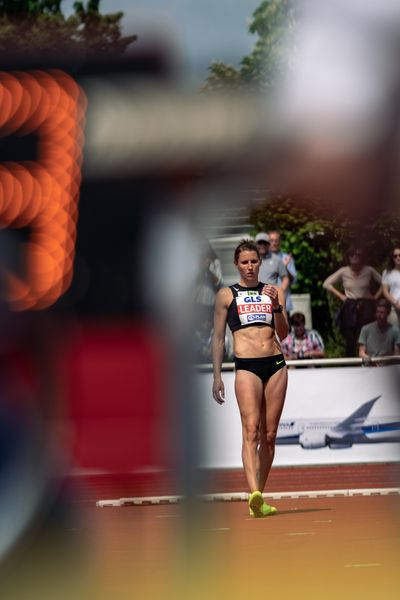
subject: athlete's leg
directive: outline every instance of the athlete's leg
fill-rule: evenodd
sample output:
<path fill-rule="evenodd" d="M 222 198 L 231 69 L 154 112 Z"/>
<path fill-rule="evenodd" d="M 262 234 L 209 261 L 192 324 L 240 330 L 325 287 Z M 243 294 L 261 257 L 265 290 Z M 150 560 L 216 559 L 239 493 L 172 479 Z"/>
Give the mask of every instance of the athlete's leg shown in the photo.
<path fill-rule="evenodd" d="M 261 411 L 260 412 L 263 393 L 263 385 L 261 379 L 252 372 L 244 370 L 237 370 L 235 380 L 235 392 L 239 408 L 242 425 L 242 460 L 250 492 L 259 491 L 257 476 L 257 450 L 259 439 L 259 431 Z"/>
<path fill-rule="evenodd" d="M 259 456 L 259 472 L 258 489 L 262 492 L 265 486 L 275 454 L 275 443 L 279 422 L 284 404 L 287 386 L 287 367 L 285 366 L 275 373 L 266 383 L 264 387 L 264 392 L 265 402 L 261 403 L 265 410 L 261 416 Z"/>

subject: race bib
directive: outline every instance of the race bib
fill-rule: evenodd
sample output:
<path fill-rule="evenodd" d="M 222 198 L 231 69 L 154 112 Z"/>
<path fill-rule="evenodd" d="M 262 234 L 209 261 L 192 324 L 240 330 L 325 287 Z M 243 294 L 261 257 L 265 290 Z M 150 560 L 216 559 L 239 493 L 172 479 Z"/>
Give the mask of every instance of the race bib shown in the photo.
<path fill-rule="evenodd" d="M 237 310 L 241 325 L 258 324 L 256 323 L 271 324 L 273 315 L 272 310 L 272 305 L 270 297 L 257 291 L 239 291 L 236 300 Z"/>

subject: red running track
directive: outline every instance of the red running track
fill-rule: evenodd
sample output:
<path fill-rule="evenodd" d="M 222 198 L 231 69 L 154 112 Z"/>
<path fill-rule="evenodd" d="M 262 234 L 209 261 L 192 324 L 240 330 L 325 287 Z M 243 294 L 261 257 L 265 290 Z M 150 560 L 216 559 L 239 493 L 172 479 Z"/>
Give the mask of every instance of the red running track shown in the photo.
<path fill-rule="evenodd" d="M 400 487 L 400 463 L 372 463 L 370 464 L 345 464 L 317 466 L 277 467 L 272 469 L 265 492 L 270 493 L 298 491 L 308 491 L 344 489 L 391 488 Z M 98 500 L 125 497 L 133 497 L 179 495 L 181 491 L 179 481 L 169 472 L 151 472 L 128 474 L 84 474 L 73 478 L 75 488 L 78 483 L 78 492 L 77 499 L 81 501 L 94 502 Z M 201 472 L 200 493 L 227 493 L 248 491 L 243 469 L 233 469 L 231 470 L 216 470 Z"/>

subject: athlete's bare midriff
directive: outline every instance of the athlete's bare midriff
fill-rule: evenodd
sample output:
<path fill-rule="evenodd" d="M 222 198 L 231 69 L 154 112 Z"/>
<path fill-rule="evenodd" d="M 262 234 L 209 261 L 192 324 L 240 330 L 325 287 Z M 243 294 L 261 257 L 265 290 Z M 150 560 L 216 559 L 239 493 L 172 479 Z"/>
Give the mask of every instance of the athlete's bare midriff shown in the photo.
<path fill-rule="evenodd" d="M 255 358 L 278 355 L 282 352 L 279 344 L 275 336 L 275 330 L 271 327 L 267 326 L 263 327 L 257 326 L 237 330 L 233 333 L 234 351 L 234 355 L 239 358 Z"/>

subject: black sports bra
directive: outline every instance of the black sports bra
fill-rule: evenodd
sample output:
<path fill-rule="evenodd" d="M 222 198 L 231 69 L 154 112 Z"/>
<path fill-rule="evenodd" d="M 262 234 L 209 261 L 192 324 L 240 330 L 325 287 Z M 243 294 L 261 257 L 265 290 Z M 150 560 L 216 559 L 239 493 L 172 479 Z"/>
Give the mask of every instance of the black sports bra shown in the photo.
<path fill-rule="evenodd" d="M 235 284 L 229 287 L 233 294 L 233 298 L 228 310 L 227 323 L 232 332 L 234 332 L 244 327 L 257 326 L 267 326 L 274 327 L 274 315 L 272 311 L 272 305 L 271 298 L 265 294 L 260 293 L 265 283 L 259 282 L 258 287 L 244 287 L 239 284 Z"/>

